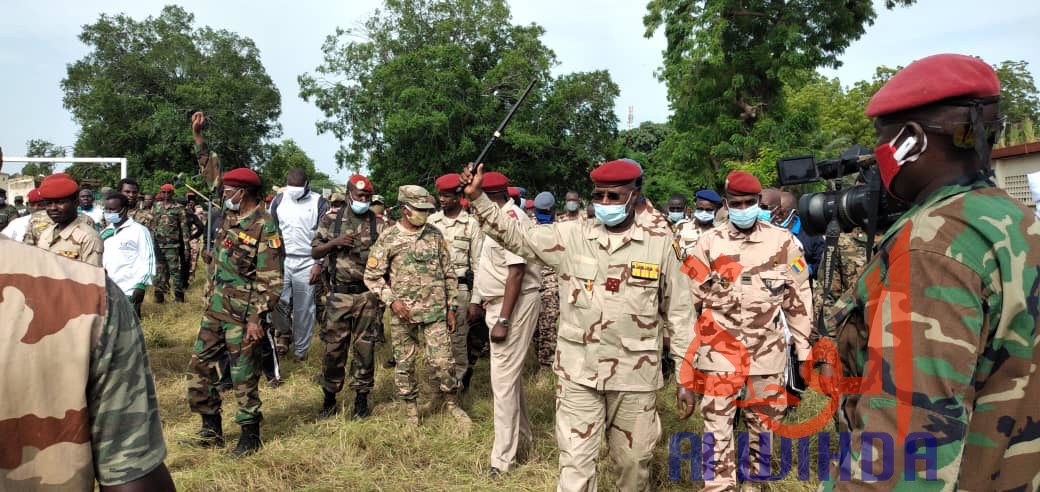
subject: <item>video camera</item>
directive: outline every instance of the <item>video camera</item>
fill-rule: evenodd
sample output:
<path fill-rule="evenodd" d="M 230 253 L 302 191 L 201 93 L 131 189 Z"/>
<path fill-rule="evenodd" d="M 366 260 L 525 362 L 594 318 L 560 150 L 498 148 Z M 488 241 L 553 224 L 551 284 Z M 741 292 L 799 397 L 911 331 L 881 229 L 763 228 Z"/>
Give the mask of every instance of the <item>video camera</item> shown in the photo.
<path fill-rule="evenodd" d="M 778 159 L 777 165 L 779 182 L 784 186 L 829 180 L 835 185 L 832 191 L 804 194 L 799 198 L 798 211 L 803 226 L 810 235 L 826 234 L 828 225 L 835 219 L 842 232 L 850 232 L 857 227 L 862 228 L 870 237 L 892 225 L 909 207 L 890 196 L 883 187 L 873 154 L 854 144 L 839 157 L 816 162 L 812 155 Z M 857 174 L 857 184 L 842 191 L 842 177 Z"/>

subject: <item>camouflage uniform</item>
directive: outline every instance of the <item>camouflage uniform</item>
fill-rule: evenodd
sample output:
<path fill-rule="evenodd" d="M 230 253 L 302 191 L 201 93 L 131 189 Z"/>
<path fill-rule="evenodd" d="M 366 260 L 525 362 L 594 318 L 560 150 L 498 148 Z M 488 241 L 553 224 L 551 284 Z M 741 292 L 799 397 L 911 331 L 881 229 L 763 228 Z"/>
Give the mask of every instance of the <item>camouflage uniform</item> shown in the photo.
<path fill-rule="evenodd" d="M 163 298 L 170 290 L 169 284 L 173 283 L 174 292 L 178 299 L 182 298 L 187 281 L 187 272 L 186 256 L 190 249 L 190 230 L 187 223 L 184 207 L 175 203 L 170 204 L 160 201 L 155 204 L 153 211 L 154 222 L 153 239 L 156 246 L 156 273 L 155 290 L 157 298 Z"/>
<path fill-rule="evenodd" d="M 572 216 L 566 213 L 557 215 L 555 222 L 583 221 L 586 220 L 586 216 L 583 210 L 579 210 L 576 216 Z"/>
<path fill-rule="evenodd" d="M 559 301 L 560 297 L 558 277 L 555 270 L 551 267 L 543 265 L 542 270 L 541 309 L 534 337 L 534 343 L 538 361 L 542 366 L 551 367 L 555 358 L 557 331 L 557 326 L 559 319 Z"/>
<path fill-rule="evenodd" d="M 283 250 L 277 224 L 261 205 L 244 217 L 228 211 L 214 242 L 214 256 L 213 291 L 209 298 L 189 366 L 188 383 L 188 399 L 192 411 L 204 415 L 218 415 L 221 410 L 221 398 L 215 386 L 220 379 L 218 368 L 221 357 L 226 351 L 231 362 L 231 376 L 238 404 L 238 410 L 235 420 L 239 425 L 258 424 L 262 419 L 259 395 L 257 387 L 260 374 L 260 355 L 258 343 L 244 345 L 247 322 L 260 323 L 262 315 L 274 309 L 283 288 L 281 261 Z"/>
<path fill-rule="evenodd" d="M 154 216 L 151 209 L 143 208 L 134 208 L 128 211 L 128 215 L 134 219 L 137 222 L 143 225 L 154 235 Z"/>
<path fill-rule="evenodd" d="M 187 212 L 194 214 L 198 220 L 197 223 L 202 226 L 202 233 L 199 237 L 191 238 L 189 241 L 190 254 L 188 259 L 189 269 L 189 277 L 193 279 L 202 245 L 205 237 L 205 231 L 207 226 L 206 221 L 206 213 L 203 207 L 196 205 L 195 210 Z"/>
<path fill-rule="evenodd" d="M 46 221 L 33 219 L 23 241 L 27 244 L 34 245 L 57 254 L 89 263 L 96 266 L 101 266 L 103 250 L 103 242 L 95 229 L 92 218 L 85 215 L 79 215 L 64 227 L 60 227 L 49 218 L 44 211 L 44 217 L 47 217 Z"/>
<path fill-rule="evenodd" d="M 42 209 L 33 212 L 32 214 L 24 236 L 23 237 L 23 242 L 27 244 L 35 245 L 43 231 L 53 223 L 46 211 Z"/>
<path fill-rule="evenodd" d="M 606 433 L 611 457 L 619 470 L 619 490 L 649 489 L 649 465 L 661 431 L 656 406 L 656 391 L 664 385 L 660 367 L 664 338 L 669 335 L 674 345 L 687 347 L 692 339 L 692 311 L 688 283 L 674 252 L 672 235 L 639 218 L 624 235 L 611 235 L 599 221 L 577 221 L 531 226 L 511 219 L 484 195 L 471 202 L 486 234 L 508 250 L 554 267 L 559 275 L 561 307 L 554 369 L 559 381 L 556 394 L 556 435 L 560 453 L 559 490 L 597 490 L 596 463 L 602 438 Z"/>
<path fill-rule="evenodd" d="M 926 475 L 938 480 L 926 486 L 936 490 L 1036 490 L 1040 481 L 1040 384 L 1036 371 L 1040 363 L 1040 317 L 1036 312 L 1040 289 L 1040 222 L 1025 205 L 983 180 L 969 185 L 951 185 L 939 189 L 909 211 L 883 236 L 879 249 L 853 287 L 836 304 L 827 322 L 836 329 L 844 376 L 865 377 L 873 390 L 844 395 L 840 415 L 843 430 L 851 430 L 851 439 L 852 481 L 825 483 L 825 490 L 855 487 L 892 490 L 921 488 Z M 896 470 L 885 479 L 866 483 L 860 471 L 861 438 L 868 433 L 888 433 L 896 443 L 894 457 L 875 451 L 871 465 L 875 471 L 883 458 Z M 926 470 L 924 459 L 909 465 L 917 481 L 904 483 L 903 434 L 922 432 L 933 438 L 936 466 Z M 875 339 L 876 347 L 867 352 L 868 339 Z M 903 417 L 909 426 L 897 426 Z M 830 477 L 837 476 L 833 465 Z"/>
<path fill-rule="evenodd" d="M 399 396 L 406 401 L 415 401 L 418 396 L 418 389 L 415 377 L 415 366 L 420 331 L 425 335 L 427 357 L 433 381 L 442 393 L 454 393 L 459 386 L 453 374 L 454 358 L 446 318 L 447 308 L 452 305 L 458 294 L 458 290 L 450 248 L 437 228 L 427 225 L 415 232 L 406 231 L 400 224 L 385 230 L 370 251 L 364 276 L 365 283 L 371 291 L 377 294 L 388 308 L 396 300 L 402 300 L 407 307 L 415 323 L 408 323 L 390 312 L 390 329 L 396 362 L 395 381 Z"/>
<path fill-rule="evenodd" d="M 374 345 L 382 324 L 379 318 L 381 314 L 380 300 L 375 293 L 369 292 L 364 282 L 365 267 L 373 244 L 370 224 L 375 223 L 377 237 L 384 229 L 386 224 L 371 211 L 359 217 L 352 212 L 349 207 L 344 207 L 340 235 L 353 234 L 355 242 L 353 248 L 340 250 L 336 253 L 335 272 L 329 270 L 333 267 L 331 253 L 322 260 L 328 288 L 326 311 L 327 321 L 320 330 L 320 338 L 325 344 L 322 366 L 321 385 L 328 393 L 338 393 L 344 388 L 345 366 L 352 344 L 351 379 L 350 388 L 359 393 L 369 393 L 374 386 Z M 335 238 L 336 214 L 326 214 L 321 220 L 312 241 L 314 247 L 324 244 Z"/>
<path fill-rule="evenodd" d="M 140 325 L 124 293 L 105 277 L 104 269 L 58 258 L 37 249 L 0 237 L 0 285 L 4 286 L 4 302 L 0 303 L 0 359 L 18 370 L 5 370 L 0 378 L 0 490 L 93 490 L 95 480 L 103 486 L 120 485 L 140 479 L 162 465 L 166 454 L 154 385 Z"/>
<path fill-rule="evenodd" d="M 699 238 L 711 228 L 705 229 L 698 226 L 695 219 L 683 219 L 674 225 L 675 236 L 683 258 L 689 255 L 693 250 Z"/>
<path fill-rule="evenodd" d="M 760 460 L 759 435 L 769 431 L 762 417 L 779 421 L 787 405 L 775 401 L 780 395 L 775 389 L 783 387 L 781 376 L 787 364 L 787 347 L 781 317 L 785 317 L 792 333 L 798 360 L 807 360 L 810 350 L 809 344 L 811 301 L 808 266 L 793 235 L 787 230 L 759 220 L 750 232 L 741 231 L 730 223 L 716 227 L 701 236 L 687 260 L 703 266 L 704 276 L 692 280 L 694 304 L 701 317 L 711 315 L 717 325 L 700 329 L 705 338 L 697 350 L 693 366 L 709 375 L 742 372 L 746 379 L 731 378 L 728 384 L 717 384 L 712 388 L 722 396 L 704 394 L 699 409 L 704 419 L 704 432 L 713 434 L 715 445 L 714 479 L 706 481 L 705 490 L 731 490 L 736 486 L 737 464 L 733 440 L 738 392 L 746 385 L 750 399 L 775 399 L 754 406 L 743 414 L 748 426 L 752 469 Z M 692 380 L 694 391 L 705 394 L 705 379 Z M 727 360 L 727 356 L 747 365 L 742 371 Z"/>
<path fill-rule="evenodd" d="M 824 276 L 822 270 L 817 277 L 820 281 L 814 288 L 813 292 L 814 324 L 818 319 L 818 314 L 822 311 L 825 315 L 845 291 L 851 288 L 862 272 L 866 264 L 866 242 L 867 236 L 860 228 L 852 232 L 839 235 L 838 240 L 838 256 L 836 257 L 829 296 L 824 299 L 824 287 L 822 283 Z M 814 345 L 823 333 L 819 330 L 813 330 L 809 344 Z M 875 246 L 880 238 L 880 233 L 875 240 Z"/>
<path fill-rule="evenodd" d="M 464 211 L 460 211 L 458 216 L 454 219 L 447 217 L 443 211 L 430 215 L 428 222 L 438 228 L 451 247 L 452 261 L 459 288 L 458 295 L 455 302 L 457 327 L 452 336 L 452 343 L 455 362 L 455 376 L 461 379 L 470 365 L 468 343 L 469 328 L 468 307 L 471 301 L 471 292 L 473 288 L 473 279 L 479 263 L 483 236 L 477 220 Z"/>

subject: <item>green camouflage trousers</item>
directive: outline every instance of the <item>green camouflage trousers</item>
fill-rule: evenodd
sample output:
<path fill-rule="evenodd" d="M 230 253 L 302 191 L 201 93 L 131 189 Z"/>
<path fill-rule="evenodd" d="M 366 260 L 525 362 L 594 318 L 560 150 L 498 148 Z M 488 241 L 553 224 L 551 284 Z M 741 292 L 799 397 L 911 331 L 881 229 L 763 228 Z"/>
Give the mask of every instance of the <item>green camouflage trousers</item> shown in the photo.
<path fill-rule="evenodd" d="M 341 391 L 344 384 L 347 352 L 353 344 L 353 358 L 351 362 L 351 379 L 350 388 L 360 393 L 369 393 L 374 385 L 374 348 L 379 311 L 379 301 L 375 294 L 367 292 L 360 294 L 328 294 L 327 321 L 320 331 L 320 338 L 325 344 L 322 366 L 321 385 L 328 392 L 337 393 Z"/>
<path fill-rule="evenodd" d="M 459 389 L 459 384 L 453 373 L 454 361 L 451 337 L 445 320 L 428 323 L 405 323 L 396 316 L 390 315 L 390 330 L 396 364 L 394 379 L 400 397 L 407 401 L 415 401 L 418 396 L 418 387 L 415 375 L 416 360 L 419 347 L 419 331 L 423 332 L 426 345 L 426 356 L 430 369 L 430 377 L 432 384 L 444 393 L 453 393 Z"/>
<path fill-rule="evenodd" d="M 175 293 L 183 294 L 185 282 L 185 273 L 182 263 L 181 252 L 179 248 L 157 248 L 156 253 L 156 272 L 154 284 L 156 293 L 165 294 L 169 293 L 170 288 L 168 284 L 172 282 Z"/>
<path fill-rule="evenodd" d="M 187 381 L 189 406 L 193 412 L 205 415 L 220 414 L 222 400 L 215 386 L 221 379 L 219 367 L 222 354 L 226 351 L 230 359 L 231 377 L 238 406 L 235 422 L 241 425 L 258 424 L 262 419 L 258 385 L 261 370 L 259 342 L 244 346 L 245 324 L 231 319 L 228 315 L 207 309 L 204 315 L 188 369 Z"/>

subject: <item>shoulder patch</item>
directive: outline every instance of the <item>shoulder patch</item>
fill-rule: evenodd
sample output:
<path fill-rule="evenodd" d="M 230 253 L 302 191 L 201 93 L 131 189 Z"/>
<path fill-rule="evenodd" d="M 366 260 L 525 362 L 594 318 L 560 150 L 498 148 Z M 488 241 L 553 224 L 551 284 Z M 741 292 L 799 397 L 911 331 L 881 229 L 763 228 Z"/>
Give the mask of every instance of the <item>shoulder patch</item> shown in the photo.
<path fill-rule="evenodd" d="M 268 247 L 275 249 L 282 247 L 282 241 L 280 235 L 276 234 L 269 238 L 268 243 Z"/>
<path fill-rule="evenodd" d="M 378 260 L 374 257 L 370 256 L 367 261 L 366 266 L 369 268 L 373 268 L 377 267 L 379 263 Z"/>
<path fill-rule="evenodd" d="M 513 209 L 511 209 L 506 212 L 511 218 L 516 219 L 518 218 L 517 215 Z"/>
<path fill-rule="evenodd" d="M 807 265 L 803 256 L 798 256 L 797 258 L 789 263 L 789 267 L 796 273 L 801 273 L 807 269 Z"/>

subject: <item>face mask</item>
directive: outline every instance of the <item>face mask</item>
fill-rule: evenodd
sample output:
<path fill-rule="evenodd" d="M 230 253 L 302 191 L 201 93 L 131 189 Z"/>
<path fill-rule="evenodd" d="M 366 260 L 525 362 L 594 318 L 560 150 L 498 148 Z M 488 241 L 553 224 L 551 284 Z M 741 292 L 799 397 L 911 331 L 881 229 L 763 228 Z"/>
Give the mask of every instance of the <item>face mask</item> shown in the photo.
<path fill-rule="evenodd" d="M 685 216 L 683 212 L 669 212 L 668 215 L 669 220 L 673 223 L 676 223 L 685 218 Z"/>
<path fill-rule="evenodd" d="M 779 223 L 780 227 L 787 228 L 789 228 L 794 218 L 795 211 L 791 210 L 788 214 L 786 219 Z"/>
<path fill-rule="evenodd" d="M 568 212 L 575 212 L 579 210 L 580 204 L 576 201 L 568 201 L 565 203 L 565 207 Z"/>
<path fill-rule="evenodd" d="M 425 225 L 427 221 L 429 213 L 424 211 L 410 210 L 409 211 L 408 220 L 413 226 L 417 227 L 421 227 Z"/>
<path fill-rule="evenodd" d="M 286 186 L 283 190 L 288 196 L 294 200 L 299 200 L 304 197 L 307 191 L 305 187 L 290 186 Z"/>
<path fill-rule="evenodd" d="M 548 224 L 553 222 L 554 216 L 552 213 L 545 213 L 535 211 L 535 217 L 538 224 Z"/>
<path fill-rule="evenodd" d="M 744 209 L 734 209 L 732 207 L 729 211 L 729 220 L 737 227 L 741 229 L 747 229 L 754 225 L 758 219 L 760 210 L 759 206 L 756 204 Z"/>
<path fill-rule="evenodd" d="M 351 210 L 357 215 L 361 215 L 366 213 L 370 208 L 370 202 L 365 202 L 351 201 Z"/>
<path fill-rule="evenodd" d="M 628 215 L 626 204 L 614 205 L 608 205 L 594 204 L 594 210 L 596 218 L 606 226 L 611 227 L 621 223 L 626 219 Z"/>
<path fill-rule="evenodd" d="M 917 145 L 918 141 L 916 137 L 910 134 L 897 148 L 896 144 L 907 130 L 905 125 L 896 136 L 888 142 L 877 146 L 874 151 L 883 184 L 886 189 L 895 196 L 891 189 L 891 182 L 905 164 L 916 161 L 924 152 L 927 148 L 927 135 L 926 135 L 919 151 L 910 156 L 911 150 Z"/>
<path fill-rule="evenodd" d="M 93 205 L 88 205 L 90 206 L 80 206 L 81 210 L 86 211 L 90 211 L 93 209 Z"/>
<path fill-rule="evenodd" d="M 104 220 L 110 224 L 117 224 L 121 222 L 122 218 L 121 213 L 115 212 L 105 212 L 103 215 Z"/>
<path fill-rule="evenodd" d="M 764 210 L 760 209 L 758 213 L 758 219 L 765 222 L 771 222 L 772 216 L 772 212 L 768 210 Z"/>
<path fill-rule="evenodd" d="M 226 199 L 224 203 L 227 210 L 232 211 L 239 211 L 241 204 L 240 202 L 236 203 L 233 201 L 234 197 L 238 195 L 238 192 L 237 192 L 231 196 L 233 197 Z"/>
<path fill-rule="evenodd" d="M 715 217 L 715 213 L 710 211 L 698 210 L 693 213 L 695 218 L 702 223 L 709 223 L 713 222 Z"/>

